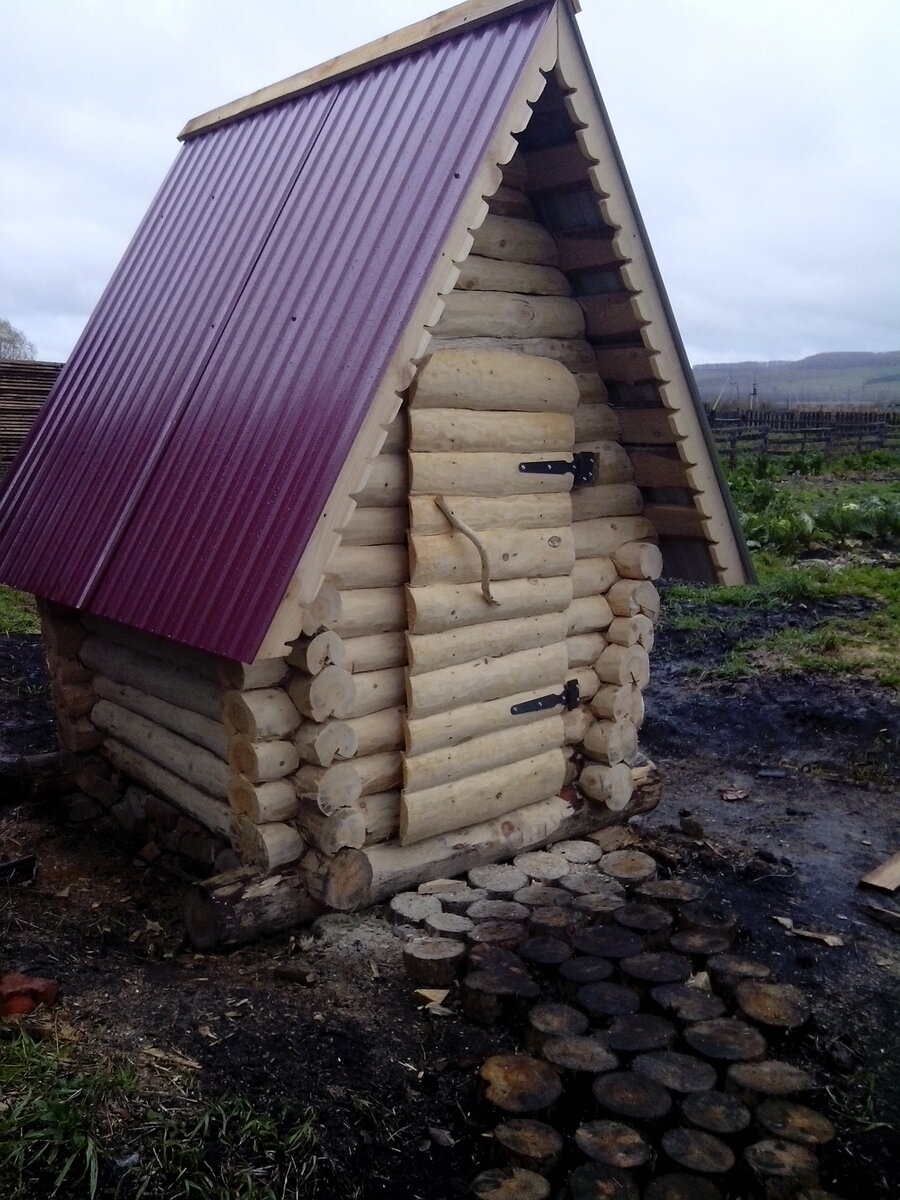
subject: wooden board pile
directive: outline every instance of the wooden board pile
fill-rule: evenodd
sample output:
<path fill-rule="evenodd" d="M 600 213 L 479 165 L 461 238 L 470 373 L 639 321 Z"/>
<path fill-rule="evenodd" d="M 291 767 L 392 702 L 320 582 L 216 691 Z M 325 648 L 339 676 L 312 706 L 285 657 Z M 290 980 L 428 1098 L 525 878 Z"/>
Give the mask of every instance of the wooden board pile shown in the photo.
<path fill-rule="evenodd" d="M 495 1165 L 475 1178 L 471 1192 L 484 1200 L 535 1200 L 563 1193 L 575 1200 L 718 1200 L 727 1195 L 774 1200 L 835 1200 L 820 1188 L 816 1149 L 835 1134 L 829 1120 L 796 1098 L 818 1087 L 812 1076 L 780 1058 L 812 1012 L 800 990 L 773 980 L 768 966 L 731 952 L 738 923 L 729 907 L 705 899 L 700 888 L 674 879 L 658 879 L 655 860 L 630 848 L 603 854 L 596 842 L 575 840 L 519 856 L 507 865 L 474 868 L 465 880 L 434 880 L 391 900 L 390 914 L 404 940 L 403 963 L 425 1000 L 441 1004 L 451 990 L 468 1020 L 507 1026 L 519 1036 L 522 1052 L 487 1059 L 479 1071 L 485 1124 L 492 1131 Z"/>

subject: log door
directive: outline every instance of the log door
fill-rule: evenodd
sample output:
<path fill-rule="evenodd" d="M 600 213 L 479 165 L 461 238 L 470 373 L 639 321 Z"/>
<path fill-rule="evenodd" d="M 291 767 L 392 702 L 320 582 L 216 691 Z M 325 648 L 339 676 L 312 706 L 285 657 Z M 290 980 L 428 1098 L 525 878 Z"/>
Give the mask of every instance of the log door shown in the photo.
<path fill-rule="evenodd" d="M 421 368 L 412 389 L 410 407 L 410 516 L 406 746 L 400 824 L 401 843 L 409 844 L 495 818 L 558 794 L 566 779 L 564 712 L 569 668 L 567 642 L 575 557 L 571 498 L 577 382 L 559 361 L 510 350 L 437 349 Z"/>

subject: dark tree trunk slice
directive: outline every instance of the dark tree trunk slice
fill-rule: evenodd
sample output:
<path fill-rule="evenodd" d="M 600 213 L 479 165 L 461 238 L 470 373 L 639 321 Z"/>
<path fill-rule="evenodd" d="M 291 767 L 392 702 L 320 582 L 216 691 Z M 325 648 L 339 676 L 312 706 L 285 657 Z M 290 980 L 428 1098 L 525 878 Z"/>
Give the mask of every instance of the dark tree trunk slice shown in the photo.
<path fill-rule="evenodd" d="M 528 907 L 511 900 L 484 899 L 473 903 L 467 910 L 465 915 L 475 922 L 488 921 L 507 921 L 524 922 L 530 913 Z"/>
<path fill-rule="evenodd" d="M 571 867 L 565 856 L 551 851 L 534 851 L 521 854 L 514 858 L 513 865 L 526 873 L 532 881 L 539 883 L 550 883 L 569 873 Z"/>
<path fill-rule="evenodd" d="M 468 909 L 475 903 L 488 899 L 487 893 L 481 889 L 476 889 L 466 886 L 463 889 L 449 893 L 432 893 L 441 903 L 443 911 L 456 915 L 465 916 L 469 915 Z"/>
<path fill-rule="evenodd" d="M 477 922 L 467 935 L 471 945 L 492 945 L 501 946 L 510 950 L 515 950 L 527 936 L 527 932 L 523 923 L 512 921 L 494 921 Z"/>
<path fill-rule="evenodd" d="M 765 981 L 771 979 L 772 970 L 764 964 L 736 955 L 724 953 L 716 953 L 709 958 L 707 968 L 715 985 L 732 993 L 737 985 L 745 980 Z"/>
<path fill-rule="evenodd" d="M 627 897 L 623 894 L 604 893 L 590 893 L 574 897 L 572 901 L 573 907 L 577 910 L 602 921 L 610 919 L 612 914 L 623 905 L 627 903 Z"/>
<path fill-rule="evenodd" d="M 585 840 L 568 840 L 557 843 L 553 846 L 553 851 L 564 856 L 571 865 L 584 865 L 598 862 L 603 852 L 595 843 Z"/>
<path fill-rule="evenodd" d="M 573 1200 L 639 1200 L 639 1190 L 633 1179 L 620 1169 L 600 1163 L 587 1163 L 573 1171 L 569 1179 L 569 1194 Z"/>
<path fill-rule="evenodd" d="M 607 1041 L 611 1049 L 625 1054 L 636 1054 L 669 1047 L 674 1039 L 676 1032 L 675 1027 L 664 1018 L 647 1013 L 637 1013 L 619 1017 L 614 1020 L 610 1028 Z"/>
<path fill-rule="evenodd" d="M 644 1200 L 722 1200 L 722 1192 L 712 1181 L 693 1175 L 675 1173 L 658 1176 L 650 1182 L 644 1194 Z"/>
<path fill-rule="evenodd" d="M 592 1085 L 594 1097 L 601 1108 L 615 1117 L 649 1123 L 653 1123 L 665 1117 L 671 1109 L 671 1096 L 665 1087 L 649 1078 L 631 1071 L 622 1071 L 600 1075 Z"/>
<path fill-rule="evenodd" d="M 613 965 L 608 960 L 589 956 L 578 956 L 569 959 L 560 966 L 558 974 L 559 991 L 568 999 L 575 999 L 579 988 L 589 983 L 604 982 L 613 974 Z"/>
<path fill-rule="evenodd" d="M 466 957 L 466 949 L 462 943 L 444 938 L 422 937 L 412 939 L 404 944 L 402 951 L 403 964 L 409 978 L 418 986 L 432 988 L 449 987 L 455 980 Z"/>
<path fill-rule="evenodd" d="M 571 907 L 555 905 L 548 907 L 542 907 L 531 910 L 527 923 L 530 933 L 535 936 L 566 937 L 572 932 L 587 921 L 587 917 Z"/>
<path fill-rule="evenodd" d="M 565 1004 L 554 1002 L 543 1002 L 533 1006 L 527 1016 L 528 1036 L 536 1035 L 542 1044 L 548 1038 L 579 1036 L 588 1029 L 588 1019 L 582 1011 Z"/>
<path fill-rule="evenodd" d="M 616 909 L 613 914 L 614 922 L 639 934 L 650 935 L 665 939 L 673 925 L 673 916 L 657 905 L 643 902 L 631 902 Z"/>
<path fill-rule="evenodd" d="M 492 898 L 509 899 L 516 891 L 530 883 L 529 878 L 524 872 L 509 864 L 501 865 L 474 866 L 468 873 L 469 886 L 485 890 Z"/>
<path fill-rule="evenodd" d="M 598 1120 L 584 1123 L 575 1132 L 575 1142 L 583 1154 L 591 1160 L 622 1169 L 632 1169 L 646 1165 L 653 1158 L 653 1147 L 637 1130 L 619 1122 Z"/>
<path fill-rule="evenodd" d="M 615 959 L 621 959 L 640 954 L 643 949 L 643 941 L 637 934 L 617 926 L 596 926 L 574 932 L 570 939 L 573 948 L 580 953 L 596 957 Z"/>
<path fill-rule="evenodd" d="M 547 1062 L 526 1055 L 499 1055 L 488 1058 L 480 1069 L 479 1074 L 485 1085 L 485 1098 L 492 1106 L 516 1115 L 537 1112 L 547 1109 L 559 1098 L 562 1088 L 558 1072 Z"/>
<path fill-rule="evenodd" d="M 637 1012 L 640 1006 L 640 997 L 631 989 L 619 984 L 604 982 L 599 982 L 586 985 L 577 990 L 576 1001 L 592 1018 L 602 1020 Z"/>
<path fill-rule="evenodd" d="M 465 942 L 468 934 L 474 926 L 474 922 L 466 917 L 444 912 L 438 912 L 427 917 L 425 921 L 425 929 L 429 935 Z"/>
<path fill-rule="evenodd" d="M 767 1200 L 785 1200 L 789 1197 L 793 1197 L 800 1186 L 814 1184 L 818 1182 L 818 1163 L 814 1154 L 803 1146 L 780 1139 L 764 1139 L 746 1148 L 744 1155 L 746 1161 L 754 1175 L 763 1185 Z"/>
<path fill-rule="evenodd" d="M 746 980 L 736 987 L 735 996 L 738 1006 L 745 1015 L 762 1024 L 787 1030 L 800 1028 L 811 1016 L 811 1008 L 804 994 L 793 985 L 761 982 Z"/>
<path fill-rule="evenodd" d="M 548 936 L 538 936 L 526 939 L 519 948 L 520 955 L 526 962 L 540 968 L 556 968 L 572 956 L 573 951 L 567 942 L 559 938 Z"/>
<path fill-rule="evenodd" d="M 471 1194 L 481 1200 L 546 1200 L 550 1193 L 550 1184 L 543 1176 L 532 1171 L 516 1167 L 499 1167 L 480 1173 L 471 1184 Z"/>
<path fill-rule="evenodd" d="M 683 929 L 694 929 L 732 937 L 737 929 L 737 915 L 727 902 L 705 899 L 691 902 L 682 906 L 679 911 L 679 926 Z"/>
<path fill-rule="evenodd" d="M 750 1110 L 737 1098 L 727 1093 L 719 1091 L 707 1091 L 690 1094 L 683 1099 L 680 1106 L 683 1116 L 691 1124 L 709 1132 L 724 1135 L 740 1133 L 749 1126 L 751 1118 Z"/>
<path fill-rule="evenodd" d="M 679 953 L 687 954 L 697 957 L 704 957 L 721 954 L 726 951 L 731 943 L 729 936 L 704 930 L 682 930 L 669 937 L 669 945 L 671 949 Z"/>
<path fill-rule="evenodd" d="M 816 1082 L 812 1076 L 805 1071 L 790 1064 L 777 1060 L 767 1060 L 760 1062 L 731 1064 L 727 1070 L 727 1082 L 730 1087 L 742 1092 L 747 1092 L 768 1096 L 785 1096 L 812 1090 L 816 1087 Z"/>
<path fill-rule="evenodd" d="M 712 1020 L 697 1022 L 685 1030 L 684 1037 L 692 1049 L 710 1059 L 730 1061 L 751 1061 L 763 1059 L 768 1047 L 764 1038 L 753 1026 L 734 1018 L 718 1018 Z"/>
<path fill-rule="evenodd" d="M 494 969 L 472 972 L 466 976 L 461 985 L 461 1000 L 463 1011 L 468 1018 L 483 1024 L 493 1024 L 505 1016 L 516 1018 L 525 1001 L 532 1001 L 540 995 L 540 988 L 528 975 L 515 970 Z"/>
<path fill-rule="evenodd" d="M 525 1118 L 506 1121 L 493 1131 L 493 1136 L 499 1150 L 513 1165 L 542 1172 L 552 1169 L 563 1149 L 563 1139 L 555 1129 L 545 1123 Z"/>
<path fill-rule="evenodd" d="M 571 905 L 573 900 L 572 894 L 564 888 L 534 882 L 514 893 L 514 901 L 526 905 L 530 908 L 557 907 L 566 907 Z"/>
<path fill-rule="evenodd" d="M 597 1075 L 603 1072 L 615 1070 L 619 1065 L 618 1060 L 602 1041 L 588 1036 L 571 1036 L 548 1039 L 545 1043 L 541 1055 L 554 1066 L 565 1072 Z"/>
<path fill-rule="evenodd" d="M 650 994 L 653 1001 L 664 1011 L 687 1023 L 715 1018 L 724 1013 L 726 1006 L 720 998 L 703 989 L 689 987 L 682 984 L 667 984 L 653 989 Z"/>
<path fill-rule="evenodd" d="M 825 1116 L 808 1107 L 782 1100 L 769 1099 L 760 1104 L 755 1111 L 756 1119 L 765 1130 L 777 1138 L 807 1146 L 824 1145 L 835 1137 L 835 1127 Z"/>
<path fill-rule="evenodd" d="M 633 1062 L 634 1071 L 651 1079 L 663 1086 L 678 1093 L 687 1093 L 711 1090 L 716 1084 L 716 1071 L 714 1067 L 693 1056 L 669 1051 L 660 1051 L 639 1055 Z"/>
<path fill-rule="evenodd" d="M 578 868 L 564 875 L 557 881 L 559 885 L 574 895 L 600 894 L 613 895 L 623 895 L 622 885 L 616 880 L 608 876 L 595 868 Z"/>
<path fill-rule="evenodd" d="M 604 854 L 600 861 L 600 870 L 624 885 L 642 885 L 656 878 L 657 870 L 657 863 L 652 857 L 639 851 L 623 849 Z"/>
<path fill-rule="evenodd" d="M 522 959 L 514 952 L 498 945 L 487 943 L 471 946 L 468 953 L 468 963 L 471 970 L 493 970 L 497 969 L 517 971 L 529 979 L 529 973 Z"/>
<path fill-rule="evenodd" d="M 620 966 L 623 972 L 631 978 L 650 985 L 681 984 L 691 976 L 691 960 L 685 956 L 665 951 L 648 951 L 621 959 Z"/>
<path fill-rule="evenodd" d="M 705 893 L 703 887 L 677 879 L 655 879 L 636 887 L 636 895 L 645 900 L 670 906 L 678 906 L 702 899 Z"/>
<path fill-rule="evenodd" d="M 711 1134 L 700 1130 L 679 1127 L 666 1131 L 663 1135 L 661 1144 L 664 1152 L 674 1163 L 691 1171 L 707 1174 L 723 1174 L 734 1166 L 735 1160 L 733 1152 L 723 1141 Z"/>

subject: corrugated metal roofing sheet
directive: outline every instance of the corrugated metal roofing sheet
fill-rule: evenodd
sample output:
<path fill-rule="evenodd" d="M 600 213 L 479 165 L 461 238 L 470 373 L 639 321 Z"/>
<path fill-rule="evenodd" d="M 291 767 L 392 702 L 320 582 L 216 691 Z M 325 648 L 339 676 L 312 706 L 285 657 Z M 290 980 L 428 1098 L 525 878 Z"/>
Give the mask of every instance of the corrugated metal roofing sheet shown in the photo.
<path fill-rule="evenodd" d="M 0 528 L 0 578 L 23 590 L 222 655 L 252 660 L 304 549 L 499 117 L 550 12 L 550 3 L 462 34 L 187 141 L 100 302 L 6 485 Z"/>

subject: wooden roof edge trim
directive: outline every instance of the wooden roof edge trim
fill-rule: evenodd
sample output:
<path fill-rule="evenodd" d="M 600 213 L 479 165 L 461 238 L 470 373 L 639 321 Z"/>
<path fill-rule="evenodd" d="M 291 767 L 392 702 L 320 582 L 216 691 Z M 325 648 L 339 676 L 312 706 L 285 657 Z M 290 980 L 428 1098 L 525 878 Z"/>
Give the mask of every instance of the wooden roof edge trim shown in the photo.
<path fill-rule="evenodd" d="M 526 10 L 548 2 L 548 0 L 466 0 L 464 2 L 351 51 L 218 107 L 188 121 L 177 137 L 183 141 L 246 115 L 272 106 L 415 50 L 424 48 L 464 30 L 473 29 L 505 16 Z M 581 11 L 580 0 L 562 0 L 574 14 Z"/>

